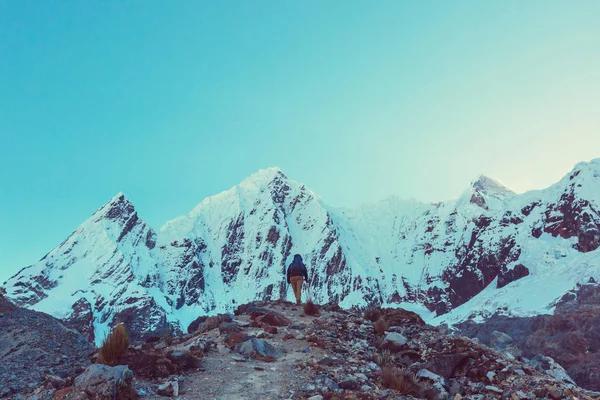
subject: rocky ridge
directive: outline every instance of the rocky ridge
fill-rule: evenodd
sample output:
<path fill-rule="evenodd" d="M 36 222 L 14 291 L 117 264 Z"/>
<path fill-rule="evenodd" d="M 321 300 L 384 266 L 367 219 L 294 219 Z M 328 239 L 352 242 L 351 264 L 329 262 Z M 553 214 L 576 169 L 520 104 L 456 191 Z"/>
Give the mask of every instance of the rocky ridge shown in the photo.
<path fill-rule="evenodd" d="M 34 389 L 44 382 L 55 388 L 61 388 L 69 383 L 69 378 L 85 369 L 90 363 L 89 356 L 94 353 L 94 348 L 79 332 L 68 328 L 60 321 L 50 315 L 14 306 L 0 292 L 0 398 L 12 398 L 17 393 Z"/>
<path fill-rule="evenodd" d="M 124 400 L 137 397 L 155 400 L 173 397 L 184 399 L 401 399 L 597 399 L 600 393 L 585 390 L 574 384 L 564 370 L 550 360 L 530 360 L 494 350 L 469 338 L 453 334 L 443 327 L 430 327 L 416 314 L 400 309 L 374 309 L 367 313 L 357 310 L 342 310 L 335 303 L 322 307 L 316 315 L 306 315 L 301 307 L 285 301 L 272 302 L 255 302 L 238 307 L 235 313 L 200 318 L 195 329 L 186 334 L 151 338 L 133 344 L 131 351 L 122 360 L 118 371 L 90 366 L 84 374 L 72 379 L 72 386 L 59 390 L 46 386 L 29 395 L 23 394 L 21 398 L 36 399 L 102 399 L 90 392 L 86 394 L 84 387 L 116 388 L 115 397 Z M 380 316 L 387 324 L 385 331 L 376 332 Z M 106 375 L 106 381 L 90 381 L 90 377 Z M 135 378 L 127 378 L 129 369 Z"/>
<path fill-rule="evenodd" d="M 456 326 L 459 332 L 494 348 L 519 356 L 533 358 L 540 354 L 550 357 L 563 367 L 578 385 L 595 390 L 600 391 L 600 285 L 592 279 L 564 295 L 555 305 L 554 314 L 526 318 L 510 317 L 496 314 L 483 323 L 466 322 Z M 547 363 L 547 359 L 539 361 Z"/>

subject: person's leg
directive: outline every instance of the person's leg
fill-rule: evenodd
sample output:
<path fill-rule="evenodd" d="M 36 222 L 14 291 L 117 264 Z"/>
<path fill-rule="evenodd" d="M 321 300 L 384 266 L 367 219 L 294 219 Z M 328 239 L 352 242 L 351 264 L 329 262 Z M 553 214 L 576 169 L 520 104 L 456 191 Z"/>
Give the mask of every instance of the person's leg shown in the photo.
<path fill-rule="evenodd" d="M 301 304 L 302 302 L 301 297 L 303 281 L 303 277 L 298 277 L 297 286 L 298 287 L 297 292 L 297 300 L 298 304 Z"/>
<path fill-rule="evenodd" d="M 300 299 L 300 292 L 298 284 L 298 279 L 299 277 L 294 276 L 290 279 L 296 300 L 296 303 L 299 303 Z"/>

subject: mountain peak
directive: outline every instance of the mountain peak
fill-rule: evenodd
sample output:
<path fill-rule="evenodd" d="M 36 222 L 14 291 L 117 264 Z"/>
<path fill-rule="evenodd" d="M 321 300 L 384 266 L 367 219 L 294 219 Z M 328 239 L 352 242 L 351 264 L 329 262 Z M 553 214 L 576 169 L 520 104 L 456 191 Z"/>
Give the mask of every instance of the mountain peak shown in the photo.
<path fill-rule="evenodd" d="M 133 205 L 125 195 L 121 192 L 119 192 L 109 201 L 100 208 L 93 216 L 99 217 L 101 216 L 110 219 L 118 219 L 124 216 L 129 216 L 135 212 L 135 209 Z"/>
<path fill-rule="evenodd" d="M 481 192 L 489 194 L 512 195 L 515 193 L 508 188 L 497 181 L 489 177 L 484 175 L 480 175 L 477 180 L 474 181 L 471 186 L 475 191 Z"/>
<path fill-rule="evenodd" d="M 262 187 L 272 181 L 278 177 L 286 179 L 287 177 L 280 168 L 276 167 L 270 167 L 268 168 L 259 170 L 259 171 L 251 175 L 247 178 L 242 181 L 240 185 L 242 187 Z"/>

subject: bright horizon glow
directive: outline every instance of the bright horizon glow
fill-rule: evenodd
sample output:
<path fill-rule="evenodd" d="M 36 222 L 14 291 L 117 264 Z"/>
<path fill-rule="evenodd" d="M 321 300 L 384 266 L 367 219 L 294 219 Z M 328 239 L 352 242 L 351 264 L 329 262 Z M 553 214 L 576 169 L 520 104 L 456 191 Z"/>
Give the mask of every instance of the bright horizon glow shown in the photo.
<path fill-rule="evenodd" d="M 548 187 L 569 172 L 576 163 L 600 157 L 600 2 L 595 1 L 415 2 L 380 1 L 374 4 L 350 1 L 254 2 L 213 4 L 183 0 L 175 4 L 153 1 L 60 3 L 25 0 L 0 4 L 0 282 L 56 247 L 82 222 L 118 192 L 124 192 L 153 229 L 189 211 L 203 199 L 228 189 L 260 169 L 278 165 L 290 178 L 307 185 L 329 205 L 343 207 L 375 202 L 394 195 L 429 202 L 456 199 L 480 173 L 493 178 L 517 193 Z"/>

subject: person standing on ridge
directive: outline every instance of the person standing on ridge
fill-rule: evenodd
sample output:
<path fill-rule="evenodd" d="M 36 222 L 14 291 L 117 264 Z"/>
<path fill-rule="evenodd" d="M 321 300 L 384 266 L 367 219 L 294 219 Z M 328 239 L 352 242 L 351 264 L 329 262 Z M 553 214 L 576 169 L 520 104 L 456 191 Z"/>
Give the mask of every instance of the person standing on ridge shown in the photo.
<path fill-rule="evenodd" d="M 296 254 L 292 263 L 288 266 L 287 273 L 287 283 L 291 285 L 293 289 L 296 299 L 296 304 L 301 305 L 301 293 L 303 281 L 306 281 L 308 284 L 308 278 L 307 269 L 304 263 L 303 263 L 301 255 Z"/>

